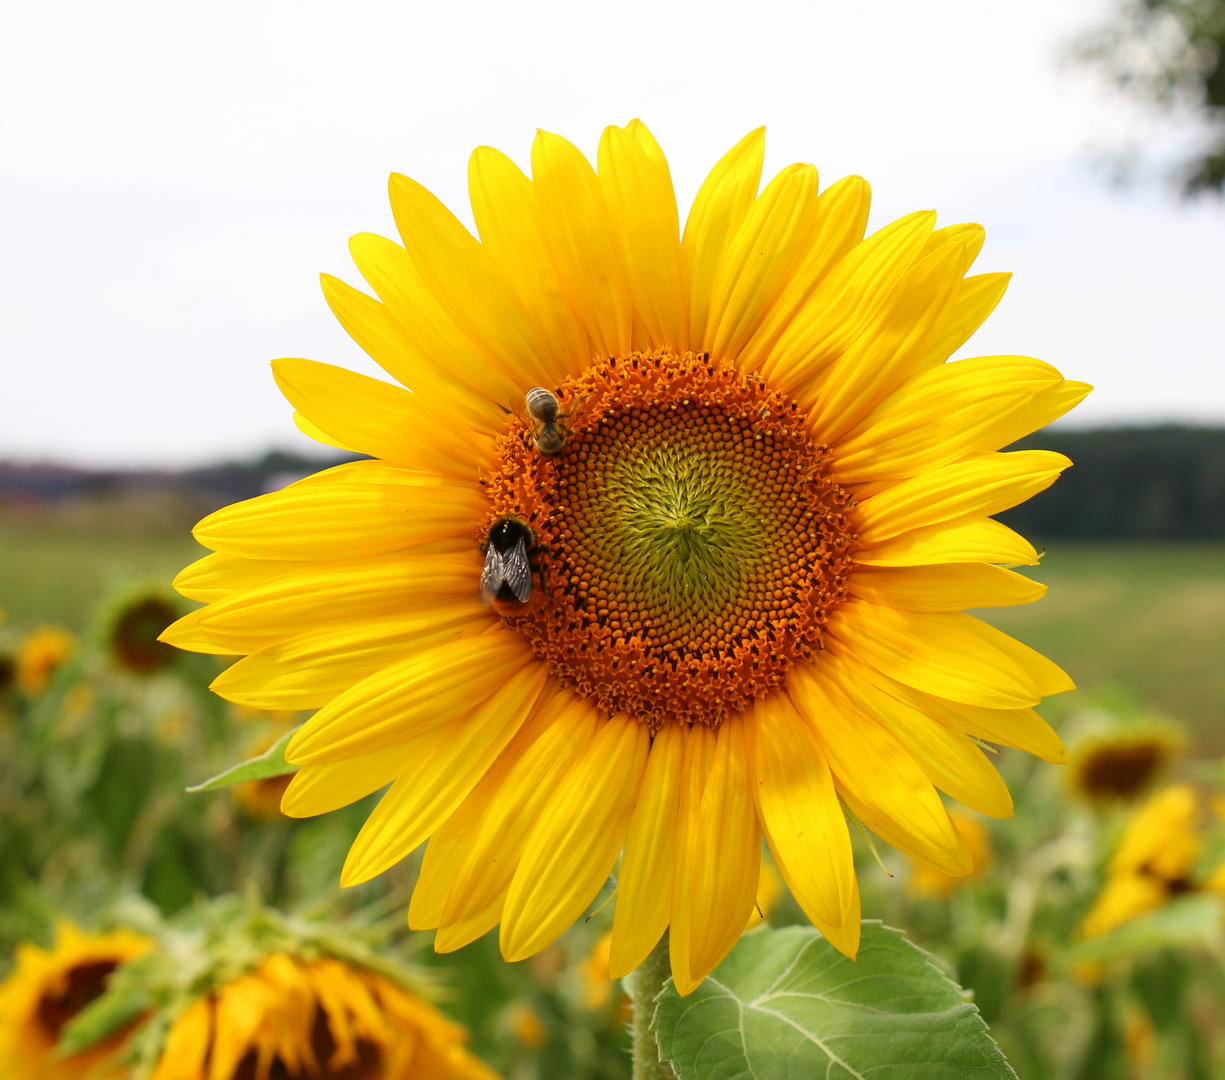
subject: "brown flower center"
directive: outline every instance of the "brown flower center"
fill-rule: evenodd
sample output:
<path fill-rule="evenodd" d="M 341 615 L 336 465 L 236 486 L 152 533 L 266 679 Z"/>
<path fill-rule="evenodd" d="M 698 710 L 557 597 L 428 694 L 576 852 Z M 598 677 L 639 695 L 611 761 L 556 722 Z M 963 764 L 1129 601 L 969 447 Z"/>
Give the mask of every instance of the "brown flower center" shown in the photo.
<path fill-rule="evenodd" d="M 61 985 L 40 997 L 37 1008 L 37 1023 L 52 1041 L 58 1040 L 61 1029 L 74 1017 L 103 993 L 106 989 L 109 978 L 118 965 L 116 961 L 104 960 L 74 966 L 68 970 Z"/>
<path fill-rule="evenodd" d="M 544 550 L 540 556 L 549 595 L 535 591 L 527 608 L 504 615 L 507 625 L 527 635 L 552 671 L 609 712 L 627 711 L 657 729 L 667 718 L 716 724 L 783 682 L 790 665 L 820 649 L 827 614 L 844 596 L 853 538 L 844 518 L 851 497 L 824 474 L 830 451 L 809 439 L 799 407 L 759 378 L 701 355 L 660 352 L 606 360 L 557 388 L 572 435 L 559 456 L 543 456 L 518 420 L 500 442 L 498 465 L 485 480 L 495 514 L 515 514 L 527 521 Z"/>

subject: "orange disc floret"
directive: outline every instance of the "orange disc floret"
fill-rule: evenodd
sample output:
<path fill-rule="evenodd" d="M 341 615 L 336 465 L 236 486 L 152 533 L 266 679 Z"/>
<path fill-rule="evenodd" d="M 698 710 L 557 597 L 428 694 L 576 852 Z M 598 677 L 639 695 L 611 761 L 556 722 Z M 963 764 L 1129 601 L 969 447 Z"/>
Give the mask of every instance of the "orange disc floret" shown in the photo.
<path fill-rule="evenodd" d="M 627 711 L 657 729 L 667 718 L 713 724 L 781 684 L 793 663 L 820 650 L 828 611 L 845 598 L 854 539 L 845 519 L 851 496 L 826 475 L 829 449 L 810 440 L 800 408 L 761 378 L 700 354 L 659 351 L 600 362 L 556 389 L 569 416 L 569 442 L 557 457 L 539 454 L 527 430 L 516 420 L 498 445 L 498 468 L 485 480 L 495 515 L 512 513 L 528 521 L 540 546 L 547 592 L 505 618 L 508 626 L 525 634 L 554 673 L 612 713 Z"/>

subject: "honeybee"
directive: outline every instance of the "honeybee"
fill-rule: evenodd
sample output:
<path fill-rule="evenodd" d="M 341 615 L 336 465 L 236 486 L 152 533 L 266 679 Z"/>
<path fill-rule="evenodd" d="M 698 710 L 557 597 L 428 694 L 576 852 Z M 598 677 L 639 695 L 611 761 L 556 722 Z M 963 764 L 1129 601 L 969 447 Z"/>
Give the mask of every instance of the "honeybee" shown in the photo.
<path fill-rule="evenodd" d="M 507 514 L 498 518 L 490 528 L 480 549 L 485 558 L 480 580 L 479 593 L 482 605 L 493 606 L 499 613 L 506 614 L 522 609 L 532 597 L 533 575 L 540 575 L 541 589 L 546 592 L 543 571 L 534 557 L 544 549 L 536 544 L 534 533 L 525 521 L 514 515 Z"/>
<path fill-rule="evenodd" d="M 575 404 L 567 413 L 561 413 L 559 400 L 553 392 L 544 387 L 537 386 L 530 389 L 526 394 L 527 424 L 535 447 L 543 455 L 556 456 L 562 453 L 572 436 L 572 430 L 569 421 L 578 414 L 580 402 Z"/>

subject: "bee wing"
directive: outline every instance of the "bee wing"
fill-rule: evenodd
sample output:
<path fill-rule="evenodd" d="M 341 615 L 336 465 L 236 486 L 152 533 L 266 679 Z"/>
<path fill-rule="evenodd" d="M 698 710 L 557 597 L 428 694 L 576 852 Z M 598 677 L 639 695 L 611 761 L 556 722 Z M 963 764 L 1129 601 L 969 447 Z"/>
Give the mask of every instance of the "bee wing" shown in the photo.
<path fill-rule="evenodd" d="M 491 605 L 504 579 L 503 560 L 502 556 L 491 544 L 485 554 L 485 560 L 480 579 L 479 588 L 479 595 L 482 604 L 487 607 Z"/>
<path fill-rule="evenodd" d="M 520 602 L 525 602 L 530 598 L 532 590 L 532 571 L 525 541 L 521 538 L 516 545 L 503 557 L 501 570 L 502 578 Z"/>

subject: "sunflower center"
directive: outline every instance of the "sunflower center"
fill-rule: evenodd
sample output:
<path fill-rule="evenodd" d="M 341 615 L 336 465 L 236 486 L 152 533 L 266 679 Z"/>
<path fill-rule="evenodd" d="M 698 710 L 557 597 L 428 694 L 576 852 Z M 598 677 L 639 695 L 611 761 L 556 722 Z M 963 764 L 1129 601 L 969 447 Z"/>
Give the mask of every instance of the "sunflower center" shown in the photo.
<path fill-rule="evenodd" d="M 611 712 L 627 711 L 656 728 L 668 719 L 713 723 L 781 684 L 792 663 L 819 649 L 827 613 L 843 599 L 853 540 L 843 517 L 851 498 L 825 475 L 829 449 L 810 441 L 798 406 L 754 377 L 701 355 L 658 352 L 602 361 L 557 389 L 571 437 L 560 456 L 543 456 L 518 421 L 500 442 L 498 466 L 485 481 L 497 514 L 515 513 L 529 524 L 543 550 L 539 558 L 549 593 L 535 592 L 527 607 L 503 616 L 509 626 L 526 634 L 553 672 Z"/>
<path fill-rule="evenodd" d="M 75 965 L 68 970 L 61 985 L 46 993 L 40 998 L 37 1008 L 37 1023 L 51 1040 L 57 1040 L 61 1030 L 68 1022 L 105 991 L 110 977 L 118 965 L 115 961 L 104 960 Z"/>

